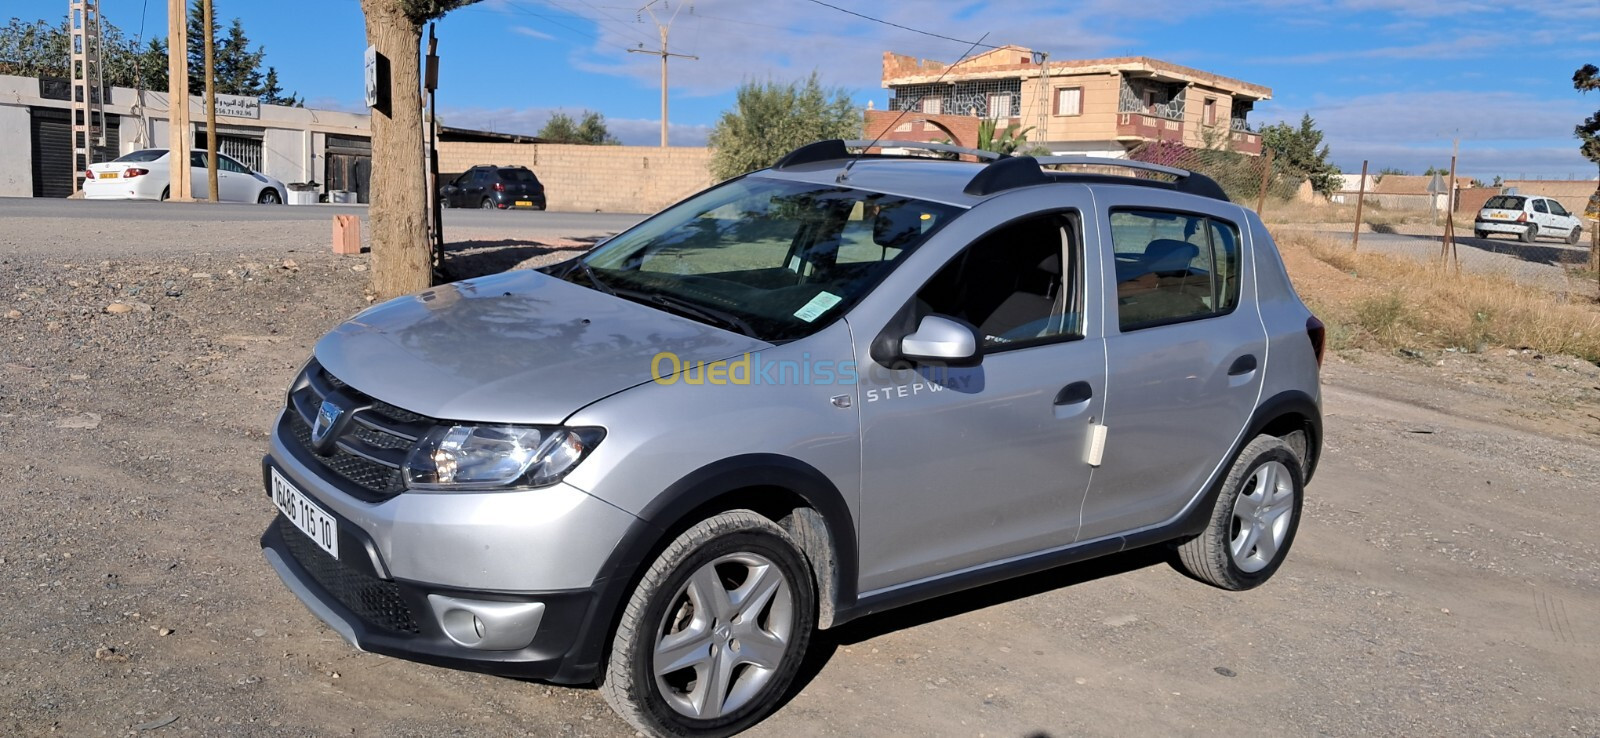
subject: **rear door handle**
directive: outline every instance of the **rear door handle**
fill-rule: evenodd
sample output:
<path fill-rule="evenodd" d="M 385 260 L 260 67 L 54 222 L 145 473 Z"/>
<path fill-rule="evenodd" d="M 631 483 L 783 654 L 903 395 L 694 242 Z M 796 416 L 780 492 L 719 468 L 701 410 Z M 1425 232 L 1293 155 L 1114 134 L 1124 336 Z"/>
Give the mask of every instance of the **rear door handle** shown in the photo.
<path fill-rule="evenodd" d="M 1091 400 L 1093 393 L 1091 385 L 1085 381 L 1078 381 L 1067 385 L 1060 390 L 1053 403 L 1058 406 L 1079 404 Z"/>
<path fill-rule="evenodd" d="M 1258 366 L 1257 358 L 1252 354 L 1246 354 L 1237 358 L 1230 367 L 1228 371 L 1229 376 L 1240 376 L 1248 374 L 1256 370 Z"/>

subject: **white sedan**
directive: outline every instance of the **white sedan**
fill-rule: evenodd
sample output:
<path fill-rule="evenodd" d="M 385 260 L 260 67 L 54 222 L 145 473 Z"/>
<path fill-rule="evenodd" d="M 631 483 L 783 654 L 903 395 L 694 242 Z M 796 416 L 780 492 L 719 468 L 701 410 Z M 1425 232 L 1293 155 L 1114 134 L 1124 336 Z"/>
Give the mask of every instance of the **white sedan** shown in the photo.
<path fill-rule="evenodd" d="M 169 151 L 165 149 L 146 149 L 130 153 L 110 162 L 91 164 L 86 171 L 83 189 L 86 199 L 138 199 L 167 200 L 170 195 Z M 228 156 L 218 154 L 218 188 L 221 201 L 269 204 L 281 204 L 287 200 L 287 189 L 281 181 L 252 170 Z M 191 196 L 198 199 L 207 199 L 209 190 L 206 171 L 206 151 L 193 151 L 191 155 Z"/>

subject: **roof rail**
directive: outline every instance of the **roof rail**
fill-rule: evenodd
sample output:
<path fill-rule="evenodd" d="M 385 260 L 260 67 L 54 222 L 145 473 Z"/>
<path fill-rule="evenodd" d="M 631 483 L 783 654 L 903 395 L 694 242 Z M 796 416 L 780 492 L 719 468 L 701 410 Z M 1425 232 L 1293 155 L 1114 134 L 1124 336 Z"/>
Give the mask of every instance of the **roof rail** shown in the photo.
<path fill-rule="evenodd" d="M 925 150 L 947 153 L 971 155 L 983 161 L 992 161 L 1007 158 L 1004 154 L 946 144 L 910 141 L 882 140 L 876 141 L 831 139 L 814 142 L 798 148 L 781 158 L 772 168 L 778 170 L 811 163 L 843 160 L 866 156 L 881 157 L 894 155 L 851 154 L 850 149 L 880 148 L 887 147 Z"/>
<path fill-rule="evenodd" d="M 1094 179 L 1117 183 L 1161 188 L 1226 201 L 1230 200 L 1221 187 L 1209 177 L 1191 171 L 1133 160 L 1080 156 L 1050 156 L 1037 158 L 1022 156 L 1002 159 L 991 164 L 975 176 L 964 189 L 967 194 L 978 196 L 989 195 L 1006 190 L 1061 181 L 1068 176 L 1078 181 Z M 1056 165 L 1114 167 L 1165 174 L 1176 178 L 1173 182 L 1132 177 L 1085 175 L 1067 175 L 1046 171 L 1043 167 Z"/>

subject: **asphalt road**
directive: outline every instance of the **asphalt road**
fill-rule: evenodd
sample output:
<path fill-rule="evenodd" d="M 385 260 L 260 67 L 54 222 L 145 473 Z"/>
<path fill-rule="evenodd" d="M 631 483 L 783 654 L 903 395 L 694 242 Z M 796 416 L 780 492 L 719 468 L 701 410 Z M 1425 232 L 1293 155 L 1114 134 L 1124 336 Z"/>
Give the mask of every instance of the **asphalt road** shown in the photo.
<path fill-rule="evenodd" d="M 238 222 L 329 221 L 334 215 L 353 214 L 366 219 L 368 208 L 364 205 L 268 206 L 246 204 L 181 203 L 144 201 L 101 201 L 35 198 L 0 198 L 0 218 L 83 218 L 125 221 L 190 222 L 197 220 Z M 619 231 L 643 219 L 643 214 L 589 213 L 539 211 L 488 211 L 472 209 L 445 210 L 445 226 L 484 227 L 512 226 L 555 235 L 604 230 Z"/>
<path fill-rule="evenodd" d="M 1586 265 L 1589 257 L 1589 240 L 1586 229 L 1584 238 L 1576 245 L 1568 245 L 1563 239 L 1541 238 L 1534 243 L 1523 243 L 1513 237 L 1501 236 L 1479 239 L 1470 235 L 1456 237 L 1456 254 L 1462 269 L 1479 273 L 1505 275 L 1525 284 L 1535 285 L 1556 291 L 1565 291 L 1571 286 L 1567 267 Z M 1404 256 L 1423 261 L 1433 261 L 1439 258 L 1443 240 L 1441 235 L 1362 232 L 1357 247 L 1364 251 Z M 1317 235 L 1345 244 L 1350 243 L 1351 235 L 1348 230 L 1318 230 Z"/>

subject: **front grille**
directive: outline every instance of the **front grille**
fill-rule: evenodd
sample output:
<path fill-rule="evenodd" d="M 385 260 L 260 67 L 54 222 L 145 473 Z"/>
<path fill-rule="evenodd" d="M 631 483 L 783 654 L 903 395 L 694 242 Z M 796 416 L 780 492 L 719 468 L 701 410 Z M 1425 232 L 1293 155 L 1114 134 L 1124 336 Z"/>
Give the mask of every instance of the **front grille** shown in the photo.
<path fill-rule="evenodd" d="M 288 431 L 305 456 L 355 487 L 347 491 L 369 501 L 386 499 L 404 491 L 405 487 L 400 467 L 414 442 L 433 425 L 432 419 L 375 399 L 360 392 L 325 370 L 314 360 L 296 381 L 289 398 Z M 322 402 L 330 399 L 349 409 L 349 418 L 330 449 L 320 453 L 311 439 L 312 427 Z"/>
<path fill-rule="evenodd" d="M 293 526 L 286 518 L 279 516 L 275 524 L 288 552 L 319 586 L 364 623 L 393 633 L 418 634 L 420 629 L 398 586 L 350 568 L 315 545 L 305 534 Z"/>

